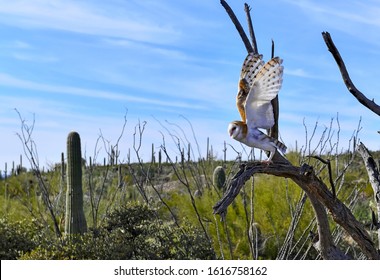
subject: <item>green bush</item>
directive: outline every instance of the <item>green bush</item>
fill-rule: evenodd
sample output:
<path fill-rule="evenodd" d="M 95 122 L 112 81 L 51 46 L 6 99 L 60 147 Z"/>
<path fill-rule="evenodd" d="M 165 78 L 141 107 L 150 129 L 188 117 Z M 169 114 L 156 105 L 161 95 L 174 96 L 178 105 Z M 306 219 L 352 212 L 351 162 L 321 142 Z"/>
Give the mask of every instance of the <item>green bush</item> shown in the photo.
<path fill-rule="evenodd" d="M 38 228 L 24 221 L 11 222 L 6 219 L 2 218 L 0 221 L 0 259 L 5 260 L 13 260 L 18 258 L 24 253 L 29 252 L 35 248 L 38 243 L 37 239 L 38 235 Z"/>
<path fill-rule="evenodd" d="M 85 234 L 61 240 L 48 240 L 41 244 L 34 250 L 23 255 L 21 259 L 211 259 L 215 258 L 215 254 L 208 241 L 204 236 L 195 229 L 186 225 L 180 228 L 156 218 L 156 211 L 145 206 L 138 204 L 129 204 L 116 210 L 109 215 L 104 226 L 98 229 Z"/>

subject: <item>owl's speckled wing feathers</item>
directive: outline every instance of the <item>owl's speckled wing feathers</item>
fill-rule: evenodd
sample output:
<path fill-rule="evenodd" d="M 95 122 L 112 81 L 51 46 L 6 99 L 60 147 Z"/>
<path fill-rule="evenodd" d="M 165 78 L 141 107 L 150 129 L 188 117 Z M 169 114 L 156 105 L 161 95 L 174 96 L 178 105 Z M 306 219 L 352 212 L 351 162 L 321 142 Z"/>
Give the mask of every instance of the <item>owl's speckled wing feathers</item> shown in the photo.
<path fill-rule="evenodd" d="M 242 68 L 238 86 L 238 92 L 236 100 L 238 110 L 243 121 L 234 121 L 229 124 L 228 129 L 230 137 L 245 144 L 250 147 L 258 148 L 269 152 L 267 163 L 271 161 L 276 151 L 286 152 L 286 146 L 278 140 L 263 133 L 259 128 L 267 129 L 271 128 L 275 123 L 273 108 L 271 102 L 277 95 L 281 87 L 282 83 L 283 68 L 281 59 L 277 57 L 272 59 L 265 64 L 261 55 L 249 53 L 245 60 Z"/>
<path fill-rule="evenodd" d="M 238 87 L 238 93 L 236 98 L 236 102 L 238 110 L 241 116 L 243 122 L 246 122 L 245 103 L 247 97 L 255 79 L 257 74 L 264 64 L 264 62 L 262 59 L 262 55 L 257 54 L 249 53 L 245 59 L 242 66 L 240 76 Z"/>
<path fill-rule="evenodd" d="M 245 102 L 245 106 L 246 122 L 248 127 L 256 127 L 266 129 L 270 129 L 274 124 L 274 115 L 271 101 L 277 96 L 282 85 L 283 66 L 281 65 L 282 59 L 277 57 L 273 58 L 260 68 L 254 78 Z"/>
<path fill-rule="evenodd" d="M 273 58 L 265 64 L 262 59 L 262 55 L 249 53 L 243 63 L 240 75 L 237 98 L 236 99 L 237 107 L 243 121 L 250 127 L 252 126 L 267 129 L 271 128 L 274 124 L 273 108 L 272 107 L 271 102 L 277 95 L 281 87 L 282 83 L 283 68 L 281 59 L 277 57 Z"/>

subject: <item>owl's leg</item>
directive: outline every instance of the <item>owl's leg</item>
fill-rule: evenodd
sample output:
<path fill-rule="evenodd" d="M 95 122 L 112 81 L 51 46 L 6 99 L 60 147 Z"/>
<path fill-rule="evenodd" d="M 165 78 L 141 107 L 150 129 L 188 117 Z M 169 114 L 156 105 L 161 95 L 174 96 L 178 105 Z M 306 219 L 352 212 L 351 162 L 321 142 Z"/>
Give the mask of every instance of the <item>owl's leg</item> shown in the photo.
<path fill-rule="evenodd" d="M 275 151 L 271 150 L 268 152 L 270 153 L 267 160 L 262 161 L 262 163 L 269 165 L 271 162 L 272 164 L 272 159 L 276 151 L 276 149 L 273 150 Z"/>

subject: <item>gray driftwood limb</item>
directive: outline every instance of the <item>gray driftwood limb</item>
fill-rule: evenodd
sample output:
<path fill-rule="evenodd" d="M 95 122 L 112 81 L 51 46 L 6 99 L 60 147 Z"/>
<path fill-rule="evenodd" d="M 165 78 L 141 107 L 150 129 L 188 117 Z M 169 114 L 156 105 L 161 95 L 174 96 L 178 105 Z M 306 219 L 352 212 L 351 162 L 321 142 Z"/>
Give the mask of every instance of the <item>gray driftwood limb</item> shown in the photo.
<path fill-rule="evenodd" d="M 368 99 L 362 92 L 357 89 L 351 80 L 348 73 L 343 60 L 331 37 L 331 35 L 327 32 L 322 32 L 323 38 L 329 50 L 333 56 L 338 66 L 345 84 L 350 93 L 364 106 L 376 114 L 380 116 L 380 106 L 376 104 L 373 100 Z M 377 207 L 378 220 L 373 218 L 373 223 L 372 227 L 377 230 L 378 234 L 379 246 L 379 250 L 380 248 L 380 182 L 380 178 L 378 166 L 376 164 L 370 153 L 363 143 L 358 144 L 358 151 L 362 157 L 374 192 L 374 196 Z"/>
<path fill-rule="evenodd" d="M 311 193 L 305 192 L 310 200 L 314 210 L 316 216 L 318 228 L 318 238 L 313 243 L 314 248 L 318 250 L 321 255 L 323 259 L 328 260 L 349 259 L 349 257 L 342 252 L 339 248 L 335 246 L 331 233 L 329 223 L 328 216 L 325 208 L 322 203 L 320 203 L 315 195 Z"/>
<path fill-rule="evenodd" d="M 328 49 L 333 56 L 338 66 L 342 76 L 342 78 L 349 92 L 363 105 L 369 109 L 376 114 L 380 116 L 380 106 L 376 104 L 373 100 L 368 99 L 363 93 L 359 91 L 353 83 L 349 75 L 344 62 L 330 35 L 328 32 L 322 32 L 322 35 Z"/>
<path fill-rule="evenodd" d="M 370 152 L 369 151 L 361 141 L 358 147 L 358 151 L 361 155 L 363 159 L 369 178 L 374 194 L 374 197 L 377 208 L 377 219 L 376 221 L 376 217 L 372 211 L 372 228 L 376 230 L 377 230 L 378 235 L 379 249 L 380 247 L 380 220 L 379 222 L 380 216 L 380 176 L 378 167 L 375 162 Z"/>
<path fill-rule="evenodd" d="M 256 39 L 255 35 L 252 21 L 250 11 L 251 13 L 251 9 L 250 7 L 246 2 L 244 5 L 244 9 L 246 14 L 248 27 L 249 28 L 249 32 L 251 39 L 252 44 L 253 52 L 257 54 L 259 53 Z"/>
<path fill-rule="evenodd" d="M 251 162 L 241 166 L 239 171 L 232 180 L 230 186 L 222 198 L 213 208 L 215 214 L 220 214 L 222 219 L 225 215 L 228 207 L 239 193 L 247 180 L 253 175 L 262 173 L 291 179 L 305 191 L 308 195 L 313 197 L 326 207 L 331 215 L 334 221 L 344 228 L 349 235 L 353 238 L 366 256 L 370 259 L 379 259 L 380 257 L 371 239 L 361 223 L 356 220 L 352 213 L 340 200 L 335 198 L 326 185 L 316 176 L 312 167 L 305 164 L 299 168 L 288 163 L 273 163 L 268 165 L 260 162 Z M 334 244 L 330 243 L 326 248 L 322 248 L 326 252 L 323 254 L 328 254 Z M 325 242 L 329 243 L 330 241 L 322 240 L 321 245 L 323 246 Z"/>
<path fill-rule="evenodd" d="M 248 53 L 252 53 L 255 51 L 252 46 L 244 30 L 236 16 L 231 8 L 227 3 L 226 1 L 222 0 L 220 2 L 223 7 L 224 7 L 226 11 L 236 28 L 245 46 Z"/>

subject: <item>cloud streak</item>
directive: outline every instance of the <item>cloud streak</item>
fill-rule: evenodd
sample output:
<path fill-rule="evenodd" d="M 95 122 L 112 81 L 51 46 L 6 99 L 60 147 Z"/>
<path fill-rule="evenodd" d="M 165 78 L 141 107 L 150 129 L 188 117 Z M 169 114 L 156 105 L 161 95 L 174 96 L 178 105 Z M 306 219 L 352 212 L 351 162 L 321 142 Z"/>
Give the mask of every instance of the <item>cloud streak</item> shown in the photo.
<path fill-rule="evenodd" d="M 154 105 L 163 106 L 183 108 L 192 109 L 204 109 L 203 107 L 192 103 L 188 103 L 183 101 L 171 101 L 158 99 L 138 97 L 136 96 L 108 91 L 96 90 L 65 86 L 59 86 L 44 84 L 17 78 L 5 73 L 0 73 L 0 85 L 4 86 L 35 91 L 40 91 L 52 93 L 57 93 L 65 95 L 81 96 L 82 97 L 102 99 L 116 101 L 134 102 Z"/>
<path fill-rule="evenodd" d="M 59 58 L 53 56 L 43 55 L 32 54 L 17 52 L 15 52 L 11 55 L 18 60 L 35 62 L 42 63 L 51 63 L 59 61 Z"/>
<path fill-rule="evenodd" d="M 380 37 L 378 30 L 380 26 L 380 19 L 378 15 L 380 14 L 380 7 L 379 2 L 375 0 L 361 1 L 355 1 L 351 0 L 347 1 L 326 1 L 304 0 L 285 0 L 286 2 L 301 8 L 304 13 L 310 18 L 322 24 L 328 29 L 333 28 L 349 34 L 373 44 L 378 44 Z M 367 32 L 362 32 L 364 28 Z"/>
<path fill-rule="evenodd" d="M 128 7 L 125 8 L 126 13 L 121 17 L 115 7 L 109 6 L 103 10 L 93 7 L 87 2 L 85 3 L 77 1 L 63 0 L 50 1 L 44 0 L 36 0 L 32 1 L 24 0 L 15 0 L 11 1 L 0 1 L 0 21 L 4 23 L 29 29 L 31 28 L 50 29 L 95 35 L 107 37 L 128 38 L 126 39 L 155 43 L 171 43 L 178 39 L 179 34 L 169 25 L 165 26 L 146 19 L 143 20 L 135 14 L 128 14 Z M 133 1 L 125 5 L 133 5 Z M 132 6 L 130 10 L 134 10 Z"/>

